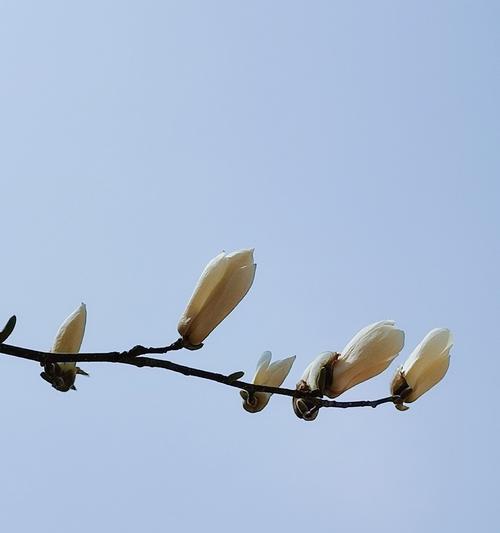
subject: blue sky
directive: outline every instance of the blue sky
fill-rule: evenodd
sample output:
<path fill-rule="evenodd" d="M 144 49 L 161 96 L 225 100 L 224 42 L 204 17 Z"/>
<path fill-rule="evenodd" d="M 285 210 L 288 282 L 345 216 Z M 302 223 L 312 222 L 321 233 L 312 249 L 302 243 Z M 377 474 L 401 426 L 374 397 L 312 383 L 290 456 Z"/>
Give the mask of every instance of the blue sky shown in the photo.
<path fill-rule="evenodd" d="M 153 370 L 82 364 L 92 377 L 78 379 L 78 392 L 60 394 L 39 378 L 39 367 L 29 362 L 0 356 L 0 419 L 3 429 L 0 527 L 6 531 L 185 531 L 328 530 L 345 532 L 424 531 L 495 531 L 499 442 L 497 409 L 499 272 L 499 4 L 491 1 L 349 2 L 323 1 L 224 2 L 94 1 L 79 2 L 0 1 L 0 157 L 3 286 L 0 308 L 2 321 L 17 313 L 18 324 L 11 343 L 48 350 L 60 323 L 83 300 L 89 311 L 83 351 L 125 349 L 136 344 L 162 345 L 176 340 L 176 322 L 204 265 L 220 251 L 254 246 L 258 270 L 253 288 L 237 310 L 212 333 L 202 351 L 175 353 L 174 360 L 216 371 L 245 371 L 250 379 L 260 352 L 270 349 L 275 357 L 298 356 L 286 385 L 293 386 L 310 360 L 323 350 L 340 350 L 358 329 L 377 320 L 394 319 L 407 333 L 403 359 L 431 328 L 450 327 L 456 338 L 447 379 L 402 414 L 390 406 L 355 410 L 324 410 L 313 424 L 297 420 L 287 399 L 274 397 L 265 411 L 254 416 L 243 411 L 237 391 L 211 383 Z M 371 399 L 387 395 L 392 370 L 346 393 L 341 399 Z"/>

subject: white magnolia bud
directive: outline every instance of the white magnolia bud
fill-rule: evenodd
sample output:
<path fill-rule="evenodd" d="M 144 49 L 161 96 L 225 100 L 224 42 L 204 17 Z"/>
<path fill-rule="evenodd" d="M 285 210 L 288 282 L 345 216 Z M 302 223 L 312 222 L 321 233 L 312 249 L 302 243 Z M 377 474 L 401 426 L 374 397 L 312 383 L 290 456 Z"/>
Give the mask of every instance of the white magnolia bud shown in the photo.
<path fill-rule="evenodd" d="M 396 395 L 402 395 L 405 403 L 412 403 L 439 382 L 445 375 L 448 369 L 450 357 L 449 353 L 453 345 L 453 338 L 449 329 L 439 328 L 430 331 L 415 349 L 403 365 L 398 368 L 391 384 L 391 394 Z M 400 407 L 404 410 L 404 406 Z"/>
<path fill-rule="evenodd" d="M 306 392 L 316 392 L 331 398 L 335 398 L 350 388 L 377 375 L 387 368 L 404 346 L 404 332 L 396 328 L 393 321 L 386 320 L 369 325 L 358 332 L 349 342 L 341 353 L 329 352 L 323 352 L 307 367 L 297 385 L 296 389 Z M 306 420 L 313 420 L 318 415 L 314 403 L 306 398 L 294 398 L 293 405 L 296 415 Z"/>
<path fill-rule="evenodd" d="M 57 333 L 52 347 L 50 352 L 57 353 L 78 353 L 82 343 L 85 330 L 87 313 L 85 304 L 83 302 L 76 310 L 67 317 L 60 327 Z M 77 363 L 62 363 L 75 366 Z"/>
<path fill-rule="evenodd" d="M 274 387 L 280 387 L 288 375 L 295 360 L 295 356 L 291 357 L 271 363 L 272 355 L 270 351 L 265 351 L 260 358 L 257 364 L 256 372 L 252 382 L 253 384 Z M 267 404 L 272 394 L 263 392 L 250 393 L 244 390 L 239 392 L 243 399 L 243 406 L 246 411 L 254 413 L 262 410 Z"/>
<path fill-rule="evenodd" d="M 349 342 L 333 365 L 332 379 L 324 394 L 331 398 L 335 398 L 347 390 L 361 383 L 374 377 L 384 371 L 404 347 L 404 332 L 395 327 L 395 321 L 386 320 L 369 325 L 358 332 Z"/>
<path fill-rule="evenodd" d="M 186 347 L 192 349 L 200 347 L 205 339 L 217 325 L 223 321 L 246 295 L 252 285 L 254 279 L 256 266 L 253 259 L 253 249 L 244 249 L 227 254 L 223 252 L 210 261 L 202 273 L 189 302 L 178 323 L 178 332 L 183 338 Z"/>
<path fill-rule="evenodd" d="M 84 336 L 87 316 L 86 307 L 83 302 L 76 310 L 67 317 L 60 327 L 57 333 L 52 347 L 50 352 L 57 353 L 78 353 L 80 349 Z M 60 362 L 52 365 L 46 365 L 44 379 L 47 379 L 57 390 L 66 391 L 74 387 L 75 378 L 77 374 L 87 374 L 77 366 L 75 362 Z"/>

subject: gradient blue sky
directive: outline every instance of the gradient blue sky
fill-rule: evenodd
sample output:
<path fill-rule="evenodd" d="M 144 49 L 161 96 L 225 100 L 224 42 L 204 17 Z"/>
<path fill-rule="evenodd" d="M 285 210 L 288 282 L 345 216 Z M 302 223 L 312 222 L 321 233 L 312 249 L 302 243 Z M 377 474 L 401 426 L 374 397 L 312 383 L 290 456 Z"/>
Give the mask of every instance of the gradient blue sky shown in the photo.
<path fill-rule="evenodd" d="M 314 424 L 297 420 L 287 399 L 273 398 L 265 411 L 255 416 L 243 412 L 237 390 L 159 371 L 86 364 L 91 379 L 79 378 L 77 392 L 60 394 L 39 378 L 39 368 L 33 363 L 0 356 L 1 441 L 0 528 L 8 532 L 171 531 L 194 532 L 317 531 L 368 532 L 496 531 L 498 487 L 499 258 L 499 39 L 500 3 L 493 1 L 264 2 L 222 1 L 0 1 L 0 6 L 0 147 L 2 275 L 1 321 L 16 313 L 19 321 L 11 342 L 35 348 L 49 348 L 60 322 L 83 300 L 89 308 L 84 351 L 124 349 L 136 344 L 162 345 L 176 339 L 176 322 L 205 263 L 220 251 L 254 246 L 258 270 L 253 289 L 239 307 L 209 338 L 203 351 L 175 353 L 175 360 L 217 371 L 245 370 L 250 378 L 260 353 L 268 348 L 277 357 L 298 355 L 287 385 L 293 386 L 310 360 L 322 350 L 339 350 L 358 329 L 380 319 L 395 319 L 408 335 L 402 360 L 432 327 L 451 327 L 456 338 L 448 378 L 403 414 L 390 407 L 322 412 Z M 370 399 L 386 395 L 392 370 L 346 393 L 345 399 Z"/>

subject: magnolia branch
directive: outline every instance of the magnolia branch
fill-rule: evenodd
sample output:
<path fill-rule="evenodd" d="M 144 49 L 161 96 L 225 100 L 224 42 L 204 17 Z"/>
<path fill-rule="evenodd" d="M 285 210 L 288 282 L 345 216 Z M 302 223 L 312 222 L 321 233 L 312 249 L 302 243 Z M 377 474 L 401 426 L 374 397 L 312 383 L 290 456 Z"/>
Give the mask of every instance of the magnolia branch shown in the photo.
<path fill-rule="evenodd" d="M 37 362 L 42 366 L 52 363 L 77 362 L 103 362 L 123 364 L 138 367 L 160 368 L 188 376 L 192 376 L 216 382 L 228 386 L 244 390 L 251 394 L 258 392 L 268 393 L 295 398 L 308 398 L 308 405 L 313 405 L 316 410 L 325 407 L 342 408 L 365 407 L 374 407 L 386 403 L 397 403 L 401 401 L 400 396 L 391 396 L 377 400 L 355 401 L 348 402 L 344 401 L 327 400 L 317 397 L 318 393 L 253 384 L 239 380 L 245 374 L 240 371 L 226 375 L 190 367 L 165 360 L 143 356 L 150 354 L 162 354 L 182 349 L 184 344 L 181 338 L 166 347 L 146 347 L 139 345 L 122 352 L 110 352 L 69 354 L 46 352 L 5 344 L 0 344 L 0 353 Z"/>
<path fill-rule="evenodd" d="M 404 404 L 413 402 L 443 378 L 449 366 L 449 353 L 453 343 L 451 332 L 444 327 L 431 330 L 393 377 L 390 386 L 392 395 L 378 400 L 349 402 L 324 399 L 324 396 L 336 398 L 350 388 L 375 376 L 387 367 L 404 347 L 404 331 L 396 327 L 394 320 L 378 321 L 360 330 L 347 344 L 341 352 L 326 351 L 321 353 L 308 365 L 295 389 L 281 388 L 295 361 L 295 356 L 272 362 L 272 353 L 266 350 L 259 358 L 253 383 L 241 382 L 244 372 L 237 371 L 227 375 L 190 367 L 166 360 L 149 357 L 154 354 L 164 354 L 184 348 L 196 350 L 202 347 L 207 337 L 234 309 L 245 296 L 253 284 L 256 266 L 253 257 L 253 249 L 244 249 L 227 254 L 223 252 L 211 260 L 204 269 L 189 301 L 177 324 L 177 330 L 181 338 L 169 345 L 155 348 L 138 345 L 124 352 L 79 353 L 85 332 L 87 312 L 84 302 L 68 316 L 59 328 L 50 351 L 46 352 L 5 344 L 16 326 L 16 317 L 12 316 L 0 332 L 0 353 L 38 362 L 44 369 L 39 376 L 60 392 L 76 390 L 75 379 L 78 374 L 88 375 L 75 364 L 81 362 L 104 362 L 162 369 L 215 382 L 238 389 L 243 400 L 243 409 L 254 414 L 264 409 L 272 394 L 291 397 L 293 409 L 298 418 L 310 421 L 316 418 L 320 409 L 324 407 L 344 408 L 372 407 L 391 402 L 400 412 L 409 408 Z"/>

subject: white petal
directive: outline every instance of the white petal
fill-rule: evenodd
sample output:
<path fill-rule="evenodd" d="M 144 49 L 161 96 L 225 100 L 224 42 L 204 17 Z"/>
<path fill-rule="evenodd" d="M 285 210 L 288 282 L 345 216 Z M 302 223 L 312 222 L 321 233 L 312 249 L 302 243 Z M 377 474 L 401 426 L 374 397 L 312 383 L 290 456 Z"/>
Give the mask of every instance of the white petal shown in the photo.
<path fill-rule="evenodd" d="M 85 304 L 83 302 L 74 312 L 69 315 L 60 327 L 55 338 L 51 351 L 54 353 L 78 353 L 82 343 L 85 329 L 87 313 Z M 59 366 L 68 368 L 76 366 L 76 363 L 59 363 Z"/>
<path fill-rule="evenodd" d="M 413 351 L 403 365 L 403 372 L 407 373 L 411 367 L 425 367 L 428 361 L 433 359 L 440 354 L 448 353 L 453 345 L 453 338 L 449 329 L 445 328 L 437 328 L 430 331 Z"/>
<path fill-rule="evenodd" d="M 253 384 L 257 383 L 262 384 L 265 379 L 266 373 L 269 367 L 271 360 L 273 354 L 269 351 L 264 351 L 257 363 L 256 372 L 253 379 Z"/>
<path fill-rule="evenodd" d="M 271 358 L 271 352 L 267 351 L 262 354 L 257 365 L 257 371 L 253 381 L 254 384 L 270 386 L 271 387 L 280 387 L 290 371 L 295 360 L 295 356 L 277 361 L 269 365 Z M 253 395 L 256 401 L 252 404 L 248 402 L 248 396 L 244 393 L 242 394 L 243 400 L 243 408 L 249 412 L 255 413 L 264 409 L 268 403 L 272 394 L 263 392 L 255 392 Z"/>
<path fill-rule="evenodd" d="M 202 274 L 189 303 L 181 317 L 178 324 L 178 330 L 185 340 L 192 345 L 201 344 L 211 331 L 232 311 L 245 295 L 252 285 L 255 273 L 255 265 L 253 261 L 253 249 L 246 249 L 226 254 L 220 254 L 209 263 Z"/>
<path fill-rule="evenodd" d="M 415 349 L 403 366 L 402 371 L 407 382 L 412 392 L 405 401 L 409 403 L 414 401 L 440 381 L 444 376 L 448 370 L 450 357 L 449 353 L 453 345 L 453 339 L 450 331 L 445 328 L 431 330 Z"/>
<path fill-rule="evenodd" d="M 450 358 L 449 355 L 447 357 L 436 359 L 433 364 L 429 365 L 424 373 L 418 376 L 412 387 L 407 378 L 408 383 L 413 390 L 405 400 L 406 404 L 413 402 L 443 379 L 449 367 Z"/>
<path fill-rule="evenodd" d="M 226 257 L 227 261 L 231 264 L 232 268 L 238 268 L 244 266 L 249 266 L 253 264 L 254 260 L 253 256 L 254 250 L 253 248 L 249 249 L 244 249 L 236 251 L 229 253 Z"/>
<path fill-rule="evenodd" d="M 333 399 L 355 385 L 372 378 L 384 371 L 404 347 L 404 332 L 395 327 L 395 321 L 386 320 L 369 325 L 358 332 L 345 347 L 333 368 L 333 377 L 331 385 L 326 394 Z"/>
<path fill-rule="evenodd" d="M 292 367 L 295 360 L 295 356 L 291 357 L 277 361 L 271 364 L 267 371 L 265 383 L 260 383 L 273 387 L 280 387 L 288 375 Z"/>
<path fill-rule="evenodd" d="M 194 317 L 190 325 L 188 332 L 189 341 L 194 345 L 200 344 L 234 309 L 247 293 L 252 285 L 254 279 L 256 266 L 254 265 L 241 267 L 233 272 L 231 271 L 229 276 L 225 276 L 210 295 L 198 315 Z"/>
<path fill-rule="evenodd" d="M 362 329 L 350 340 L 341 353 L 339 360 L 350 362 L 356 361 L 361 358 L 366 358 L 381 357 L 381 354 L 392 353 L 399 353 L 404 345 L 404 332 L 395 327 L 395 322 L 391 320 L 385 320 L 370 325 Z"/>
<path fill-rule="evenodd" d="M 226 255 L 224 251 L 210 261 L 205 268 L 200 277 L 189 301 L 179 321 L 178 330 L 182 336 L 186 333 L 191 321 L 200 311 L 211 293 L 223 277 L 228 267 L 228 263 L 225 259 Z"/>

